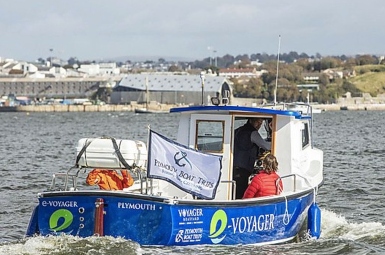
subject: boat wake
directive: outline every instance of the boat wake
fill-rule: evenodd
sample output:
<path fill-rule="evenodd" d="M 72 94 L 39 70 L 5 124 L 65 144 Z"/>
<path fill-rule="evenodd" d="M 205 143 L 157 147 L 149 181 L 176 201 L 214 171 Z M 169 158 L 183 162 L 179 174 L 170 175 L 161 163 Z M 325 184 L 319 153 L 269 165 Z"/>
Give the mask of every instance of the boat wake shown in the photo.
<path fill-rule="evenodd" d="M 347 221 L 345 217 L 337 215 L 337 214 L 331 211 L 326 210 L 322 210 L 322 227 L 321 238 L 325 239 L 334 238 L 340 238 L 345 239 L 356 240 L 364 238 L 379 238 L 377 237 L 385 238 L 385 227 L 382 223 L 378 222 L 372 222 L 352 223 Z"/>
<path fill-rule="evenodd" d="M 104 237 L 93 237 L 83 238 L 67 235 L 62 235 L 60 236 L 38 236 L 24 239 L 14 242 L 4 243 L 0 244 L 0 254 L 5 255 L 13 255 L 17 254 L 30 255 L 46 255 L 65 254 L 69 255 L 82 254 L 91 254 L 95 255 L 102 254 L 128 254 L 126 255 L 135 254 L 142 254 L 140 246 L 136 243 L 122 238 Z"/>

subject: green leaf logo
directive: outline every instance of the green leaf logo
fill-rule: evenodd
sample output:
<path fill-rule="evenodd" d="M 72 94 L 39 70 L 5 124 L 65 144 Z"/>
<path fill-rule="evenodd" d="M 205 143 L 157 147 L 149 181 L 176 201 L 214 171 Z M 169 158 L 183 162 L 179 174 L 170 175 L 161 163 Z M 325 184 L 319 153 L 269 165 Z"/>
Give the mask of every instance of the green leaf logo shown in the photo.
<path fill-rule="evenodd" d="M 51 216 L 49 222 L 50 230 L 53 231 L 61 231 L 69 227 L 73 221 L 73 215 L 69 210 L 65 209 L 58 209 L 60 210 L 56 210 Z M 60 221 L 58 220 L 63 221 L 61 225 L 58 226 L 59 222 Z"/>
<path fill-rule="evenodd" d="M 209 236 L 214 244 L 217 244 L 221 242 L 226 236 L 225 234 L 223 237 L 219 238 L 217 237 L 219 236 L 223 233 L 226 228 L 227 224 L 227 216 L 224 210 L 217 210 L 214 214 L 211 220 L 210 227 L 210 236 Z"/>

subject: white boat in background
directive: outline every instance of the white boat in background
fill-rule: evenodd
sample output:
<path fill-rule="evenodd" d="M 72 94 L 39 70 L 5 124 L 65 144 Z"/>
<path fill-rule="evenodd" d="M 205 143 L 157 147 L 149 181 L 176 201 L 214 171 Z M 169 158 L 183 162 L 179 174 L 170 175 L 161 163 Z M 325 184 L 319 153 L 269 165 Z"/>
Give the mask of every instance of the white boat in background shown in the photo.
<path fill-rule="evenodd" d="M 313 106 L 312 105 L 301 102 L 295 102 L 291 103 L 287 103 L 267 104 L 259 106 L 259 107 L 264 108 L 279 110 L 283 110 L 287 111 L 298 112 L 302 115 L 305 116 L 311 116 L 316 113 L 318 114 L 322 112 L 322 110 L 317 108 L 313 108 Z"/>
<path fill-rule="evenodd" d="M 315 108 L 312 105 L 300 102 L 296 102 L 294 103 L 290 103 L 286 104 L 286 109 L 288 110 L 301 112 L 301 113 L 309 115 L 312 114 L 317 113 L 321 113 L 322 111 L 321 109 Z"/>
<path fill-rule="evenodd" d="M 77 155 L 73 165 L 66 172 L 54 174 L 50 189 L 38 193 L 38 203 L 33 212 L 27 231 L 26 236 L 72 235 L 81 237 L 106 236 L 125 238 L 146 246 L 227 245 L 254 244 L 275 244 L 288 242 L 304 236 L 319 238 L 321 233 L 321 212 L 316 203 L 319 188 L 323 183 L 323 152 L 313 146 L 313 125 L 311 116 L 297 111 L 226 105 L 218 105 L 222 101 L 217 99 L 215 105 L 171 108 L 170 113 L 180 115 L 176 142 L 150 129 L 147 143 L 128 139 L 120 140 L 109 137 L 85 138 L 80 140 L 76 149 Z M 236 128 L 244 124 L 250 118 L 262 118 L 265 122 L 264 128 L 260 129 L 261 136 L 271 142 L 271 153 L 278 158 L 280 179 L 283 183 L 283 191 L 279 195 L 275 195 L 245 199 L 235 199 L 236 182 L 233 177 L 234 136 Z M 116 190 L 106 189 L 83 185 L 94 168 L 114 171 L 128 169 L 135 181 L 132 186 Z M 256 160 L 255 169 L 259 168 Z"/>
<path fill-rule="evenodd" d="M 310 115 L 314 113 L 320 113 L 323 111 L 320 109 L 316 108 L 312 105 L 310 103 L 310 95 L 308 91 L 307 96 L 307 103 L 302 102 L 298 102 L 288 103 L 286 107 L 288 110 L 297 111 L 298 111 L 305 114 Z"/>
<path fill-rule="evenodd" d="M 156 110 L 150 109 L 147 107 L 143 107 L 145 108 L 135 108 L 134 111 L 135 113 L 144 114 L 142 113 L 147 114 L 145 113 L 150 114 L 167 113 L 169 113 L 169 111 L 163 110 Z"/>

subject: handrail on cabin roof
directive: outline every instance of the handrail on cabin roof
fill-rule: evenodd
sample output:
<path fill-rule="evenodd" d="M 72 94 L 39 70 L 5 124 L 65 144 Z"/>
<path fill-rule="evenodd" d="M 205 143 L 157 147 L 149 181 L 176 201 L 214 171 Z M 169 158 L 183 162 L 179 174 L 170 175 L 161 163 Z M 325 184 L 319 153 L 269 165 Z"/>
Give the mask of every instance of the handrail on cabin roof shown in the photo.
<path fill-rule="evenodd" d="M 245 113 L 260 113 L 278 115 L 293 116 L 298 119 L 303 118 L 303 117 L 300 112 L 295 111 L 275 109 L 254 107 L 240 106 L 227 105 L 219 106 L 209 105 L 211 106 L 196 106 L 178 107 L 172 108 L 170 109 L 170 113 L 179 112 L 210 111 L 234 112 Z"/>

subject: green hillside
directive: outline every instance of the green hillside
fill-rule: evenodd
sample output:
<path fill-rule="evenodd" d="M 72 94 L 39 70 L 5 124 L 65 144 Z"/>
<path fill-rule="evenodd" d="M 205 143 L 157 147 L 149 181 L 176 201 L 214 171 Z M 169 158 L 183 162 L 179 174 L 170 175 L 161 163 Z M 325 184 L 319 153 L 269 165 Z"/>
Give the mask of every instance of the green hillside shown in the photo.
<path fill-rule="evenodd" d="M 375 66 L 362 66 L 356 68 L 356 76 L 348 79 L 348 81 L 352 83 L 359 89 L 363 92 L 367 92 L 374 96 L 380 94 L 385 93 L 385 66 L 383 65 L 377 65 Z M 379 70 L 383 68 L 384 70 Z"/>

